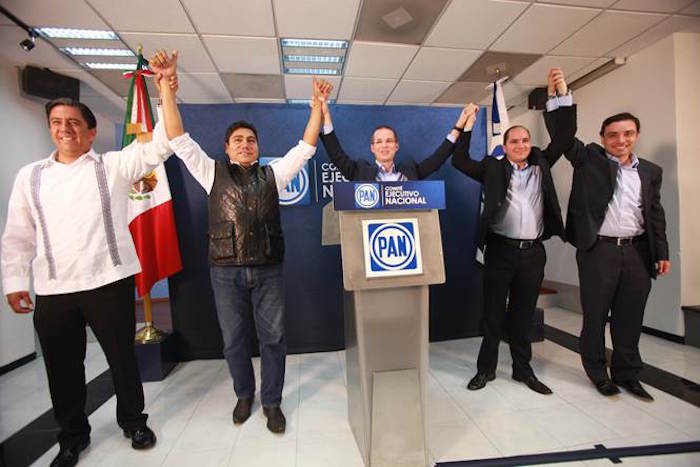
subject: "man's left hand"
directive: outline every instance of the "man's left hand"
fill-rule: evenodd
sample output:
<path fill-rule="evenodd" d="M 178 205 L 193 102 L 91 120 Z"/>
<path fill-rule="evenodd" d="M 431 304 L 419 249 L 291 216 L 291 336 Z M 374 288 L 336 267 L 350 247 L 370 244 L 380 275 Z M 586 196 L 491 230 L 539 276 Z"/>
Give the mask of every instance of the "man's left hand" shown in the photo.
<path fill-rule="evenodd" d="M 668 260 L 661 260 L 657 262 L 656 266 L 658 275 L 661 276 L 665 275 L 670 272 L 671 266 L 671 262 Z"/>

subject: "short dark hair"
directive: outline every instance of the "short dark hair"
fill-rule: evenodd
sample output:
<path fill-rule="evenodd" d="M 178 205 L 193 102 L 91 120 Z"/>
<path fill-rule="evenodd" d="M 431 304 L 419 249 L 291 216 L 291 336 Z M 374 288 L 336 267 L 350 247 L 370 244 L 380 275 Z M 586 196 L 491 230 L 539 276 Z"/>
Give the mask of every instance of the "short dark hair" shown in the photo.
<path fill-rule="evenodd" d="M 391 130 L 397 143 L 398 141 L 398 136 L 396 130 L 390 126 L 386 125 L 379 125 L 372 131 L 371 142 L 372 144 L 374 141 L 374 133 L 378 130 L 382 129 L 386 129 Z"/>
<path fill-rule="evenodd" d="M 47 121 L 49 123 L 50 114 L 53 108 L 60 106 L 66 106 L 78 108 L 87 124 L 89 130 L 97 127 L 97 121 L 95 116 L 88 106 L 72 98 L 66 97 L 60 97 L 62 98 L 57 98 L 50 101 L 45 105 Z"/>
<path fill-rule="evenodd" d="M 251 130 L 254 134 L 257 141 L 258 139 L 258 134 L 257 130 L 254 125 L 247 121 L 243 120 L 239 120 L 232 123 L 227 129 L 225 138 L 225 142 L 227 145 L 231 136 L 237 129 L 244 128 Z"/>
<path fill-rule="evenodd" d="M 638 118 L 632 114 L 628 112 L 623 112 L 608 117 L 603 121 L 601 127 L 600 132 L 600 136 L 604 136 L 606 127 L 615 122 L 630 120 L 634 122 L 636 126 L 637 133 L 641 132 L 640 131 L 640 122 Z"/>
<path fill-rule="evenodd" d="M 527 133 L 529 138 L 531 135 L 529 129 L 522 125 L 514 125 L 510 127 L 509 127 L 504 134 L 504 136 L 503 140 L 504 144 L 508 142 L 508 137 L 510 132 L 515 129 L 519 128 L 524 129 Z"/>

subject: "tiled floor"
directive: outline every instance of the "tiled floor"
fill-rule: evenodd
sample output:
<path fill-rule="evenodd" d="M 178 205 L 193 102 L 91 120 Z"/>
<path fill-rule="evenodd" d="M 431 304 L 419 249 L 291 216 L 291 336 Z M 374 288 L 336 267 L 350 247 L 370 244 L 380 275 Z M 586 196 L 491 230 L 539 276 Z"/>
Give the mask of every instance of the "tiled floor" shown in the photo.
<path fill-rule="evenodd" d="M 465 384 L 473 374 L 480 337 L 430 344 L 429 420 L 430 453 L 436 462 L 485 458 L 591 448 L 596 444 L 615 447 L 700 440 L 700 409 L 653 388 L 648 388 L 657 401 L 647 404 L 624 393 L 608 399 L 598 395 L 584 375 L 577 354 L 549 341 L 534 345 L 533 365 L 538 376 L 554 390 L 554 396 L 540 396 L 510 379 L 510 357 L 506 346 L 502 346 L 496 380 L 480 391 L 466 391 Z M 288 356 L 283 408 L 288 420 L 287 432 L 281 436 L 268 433 L 258 404 L 250 420 L 238 428 L 230 422 L 234 401 L 228 369 L 222 360 L 195 361 L 182 364 L 163 382 L 144 384 L 149 422 L 158 434 L 158 445 L 148 452 L 134 452 L 118 430 L 114 418 L 115 402 L 113 397 L 90 416 L 93 429 L 91 447 L 81 455 L 80 465 L 91 466 L 266 466 L 326 467 L 361 466 L 362 462 L 346 419 L 346 403 L 344 351 Z M 0 378 L 0 439 L 4 439 L 50 406 L 44 372 L 40 359 Z M 643 335 L 641 348 L 647 362 L 700 383 L 700 350 Z M 700 466 L 700 453 L 623 459 L 626 465 Z M 547 324 L 578 335 L 580 315 L 554 308 L 546 310 Z M 107 369 L 97 345 L 90 343 L 86 365 L 89 378 Z M 40 458 L 35 465 L 47 466 L 58 450 L 56 446 Z M 599 466 L 612 464 L 608 459 L 565 464 Z"/>

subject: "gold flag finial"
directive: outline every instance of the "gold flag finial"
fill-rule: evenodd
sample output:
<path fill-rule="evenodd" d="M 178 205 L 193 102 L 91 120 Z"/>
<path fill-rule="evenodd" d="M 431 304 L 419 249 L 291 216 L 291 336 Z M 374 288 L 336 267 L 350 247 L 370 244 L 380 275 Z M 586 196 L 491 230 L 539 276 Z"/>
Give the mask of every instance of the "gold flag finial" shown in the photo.
<path fill-rule="evenodd" d="M 137 48 L 137 52 L 138 54 L 142 54 L 143 47 L 142 44 L 139 43 Z"/>

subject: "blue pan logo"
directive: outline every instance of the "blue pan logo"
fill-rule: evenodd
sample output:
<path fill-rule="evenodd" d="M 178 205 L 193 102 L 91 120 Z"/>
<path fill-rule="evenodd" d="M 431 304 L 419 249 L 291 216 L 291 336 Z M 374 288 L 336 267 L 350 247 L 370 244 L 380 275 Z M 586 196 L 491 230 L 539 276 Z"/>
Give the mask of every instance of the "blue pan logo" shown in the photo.
<path fill-rule="evenodd" d="M 310 204 L 309 186 L 308 163 L 302 167 L 295 177 L 293 177 L 284 189 L 279 194 L 279 203 L 284 206 L 291 205 L 306 205 Z M 273 165 L 279 162 L 282 158 L 261 158 L 261 163 L 267 162 L 269 165 Z"/>
<path fill-rule="evenodd" d="M 417 219 L 390 219 L 388 220 L 363 220 L 363 231 L 365 251 L 365 270 L 367 277 L 380 277 L 418 274 L 422 274 L 422 269 Z"/>
<path fill-rule="evenodd" d="M 364 184 L 355 184 L 355 206 L 368 209 L 375 207 L 379 203 L 380 193 L 378 184 L 364 183 Z"/>

